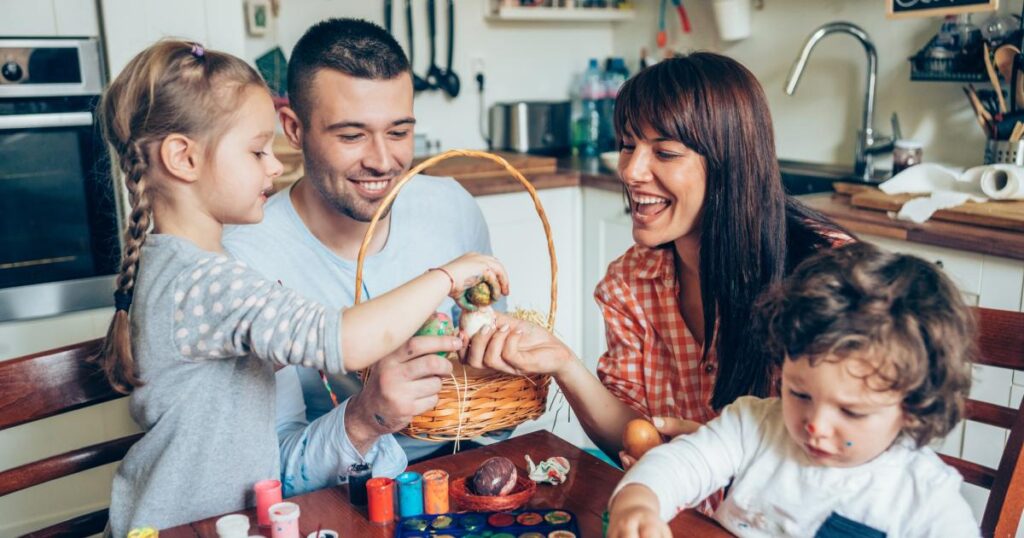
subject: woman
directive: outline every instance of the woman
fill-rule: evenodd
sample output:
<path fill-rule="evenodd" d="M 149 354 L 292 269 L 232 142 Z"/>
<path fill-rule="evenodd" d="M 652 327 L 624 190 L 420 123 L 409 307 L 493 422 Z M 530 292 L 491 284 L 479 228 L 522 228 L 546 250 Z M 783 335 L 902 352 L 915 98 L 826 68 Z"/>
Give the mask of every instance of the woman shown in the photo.
<path fill-rule="evenodd" d="M 781 182 L 769 109 L 761 86 L 747 68 L 724 56 L 703 52 L 665 60 L 639 73 L 622 87 L 615 105 L 615 129 L 620 148 L 618 172 L 630 201 L 635 245 L 611 264 L 594 294 L 605 318 L 608 349 L 600 359 L 596 379 L 562 342 L 540 328 L 502 317 L 494 329 L 475 336 L 465 359 L 470 365 L 514 373 L 552 373 L 591 439 L 608 454 L 619 453 L 626 422 L 637 417 L 677 417 L 694 422 L 661 421 L 663 434 L 683 433 L 714 417 L 718 410 L 743 394 L 767 395 L 775 388 L 771 359 L 761 346 L 753 305 L 760 293 L 815 250 L 850 239 L 844 230 L 785 195 Z"/>

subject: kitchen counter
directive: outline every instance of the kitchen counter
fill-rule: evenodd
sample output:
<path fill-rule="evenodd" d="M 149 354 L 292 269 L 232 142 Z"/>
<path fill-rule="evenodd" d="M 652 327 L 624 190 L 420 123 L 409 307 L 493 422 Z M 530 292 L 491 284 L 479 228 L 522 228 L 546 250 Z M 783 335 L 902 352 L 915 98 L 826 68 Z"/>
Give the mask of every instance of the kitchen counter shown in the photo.
<path fill-rule="evenodd" d="M 569 187 L 592 187 L 621 193 L 622 186 L 614 171 L 606 168 L 595 159 L 560 158 L 556 170 L 551 172 L 523 173 L 536 190 Z M 511 193 L 523 191 L 523 187 L 511 176 L 501 178 L 469 179 L 455 178 L 465 189 L 475 196 Z"/>
<path fill-rule="evenodd" d="M 1024 234 L 1005 230 L 933 220 L 920 224 L 890 218 L 886 212 L 859 208 L 851 206 L 847 197 L 837 194 L 823 193 L 799 196 L 800 200 L 810 207 L 826 215 L 855 233 L 869 234 L 912 242 L 1019 260 L 1024 260 Z"/>

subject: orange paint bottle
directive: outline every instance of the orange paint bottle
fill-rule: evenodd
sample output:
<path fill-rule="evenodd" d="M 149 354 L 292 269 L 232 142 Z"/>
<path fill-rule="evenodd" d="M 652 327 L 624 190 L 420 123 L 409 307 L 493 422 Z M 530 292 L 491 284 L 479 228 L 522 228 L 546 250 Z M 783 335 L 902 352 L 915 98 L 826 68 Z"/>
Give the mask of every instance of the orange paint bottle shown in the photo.
<path fill-rule="evenodd" d="M 424 506 L 426 514 L 441 514 L 449 512 L 449 494 L 448 487 L 449 477 L 448 473 L 442 470 L 435 469 L 427 471 L 423 475 L 424 501 Z"/>

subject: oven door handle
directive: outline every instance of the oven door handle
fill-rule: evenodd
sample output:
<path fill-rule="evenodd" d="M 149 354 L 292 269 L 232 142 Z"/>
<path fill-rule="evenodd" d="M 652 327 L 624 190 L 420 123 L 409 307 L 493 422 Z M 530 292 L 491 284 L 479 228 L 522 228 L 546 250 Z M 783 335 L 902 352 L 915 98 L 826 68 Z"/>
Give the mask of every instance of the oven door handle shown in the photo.
<path fill-rule="evenodd" d="M 0 116 L 0 131 L 5 130 L 24 129 L 47 128 L 76 127 L 91 126 L 93 122 L 93 114 L 89 112 L 66 112 L 64 113 L 36 114 L 8 115 Z"/>

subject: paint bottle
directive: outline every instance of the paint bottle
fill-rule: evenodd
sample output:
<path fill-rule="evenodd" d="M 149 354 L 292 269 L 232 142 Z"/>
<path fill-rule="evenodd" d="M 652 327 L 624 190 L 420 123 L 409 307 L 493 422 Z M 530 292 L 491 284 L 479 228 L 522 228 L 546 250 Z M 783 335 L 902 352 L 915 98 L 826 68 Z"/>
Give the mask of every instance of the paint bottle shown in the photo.
<path fill-rule="evenodd" d="M 290 502 L 280 502 L 269 507 L 269 514 L 271 522 L 271 534 L 272 538 L 299 538 L 299 524 L 300 508 L 297 504 Z"/>
<path fill-rule="evenodd" d="M 366 483 L 371 477 L 371 470 L 369 465 L 364 463 L 358 463 L 350 466 L 347 471 L 347 477 L 349 500 L 351 504 L 358 506 L 362 506 L 367 504 L 367 498 Z"/>
<path fill-rule="evenodd" d="M 256 502 L 257 523 L 261 527 L 265 527 L 270 526 L 269 508 L 273 505 L 282 502 L 282 485 L 280 481 L 276 479 L 270 479 L 257 482 L 254 486 L 254 491 Z"/>
<path fill-rule="evenodd" d="M 399 475 L 395 480 L 398 484 L 399 512 L 400 517 L 409 517 L 423 514 L 423 489 L 422 476 L 416 472 L 407 471 Z"/>
<path fill-rule="evenodd" d="M 368 499 L 368 514 L 371 522 L 379 524 L 386 524 L 391 523 L 394 519 L 394 480 L 386 477 L 377 477 L 369 479 L 366 483 L 366 488 Z"/>
<path fill-rule="evenodd" d="M 423 475 L 424 503 L 424 509 L 426 514 L 441 514 L 449 512 L 449 476 L 447 472 L 437 469 L 427 471 Z"/>

